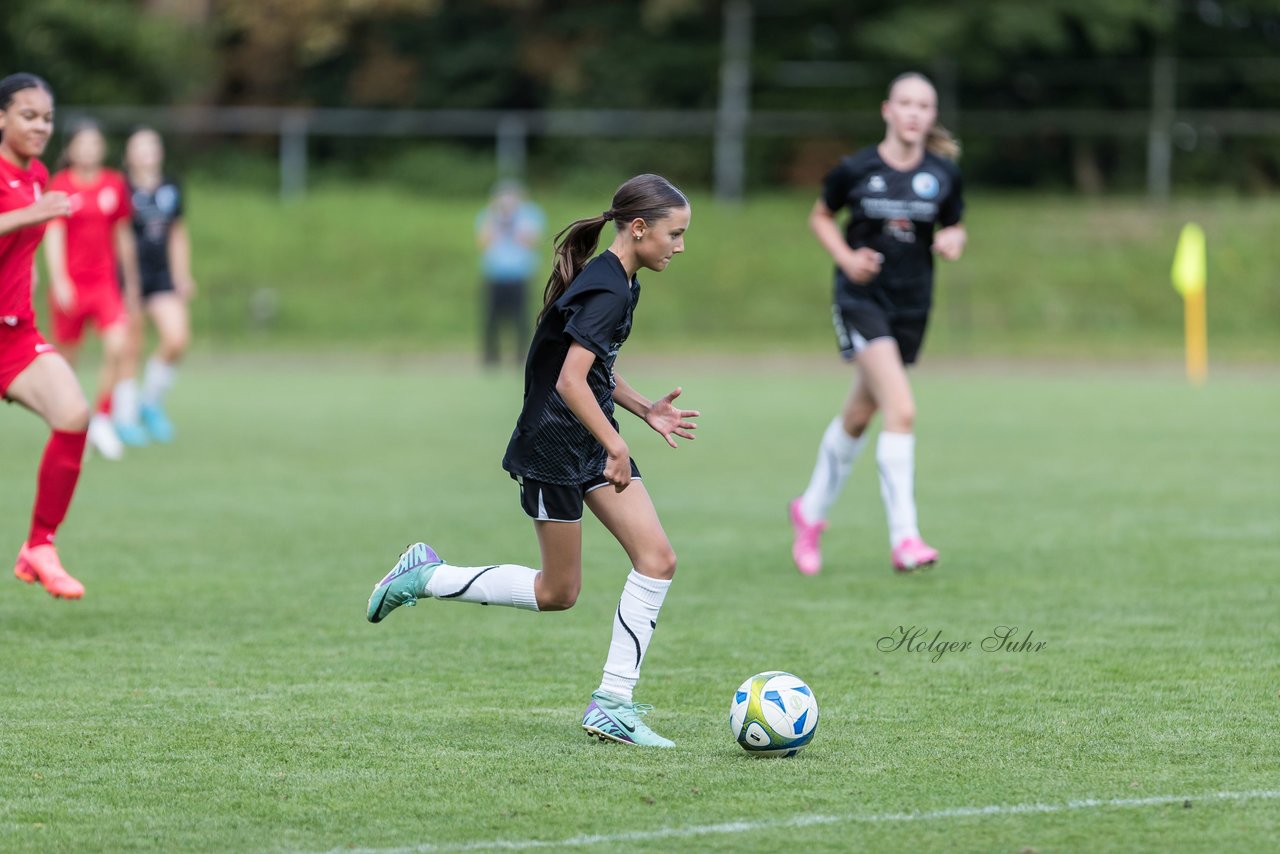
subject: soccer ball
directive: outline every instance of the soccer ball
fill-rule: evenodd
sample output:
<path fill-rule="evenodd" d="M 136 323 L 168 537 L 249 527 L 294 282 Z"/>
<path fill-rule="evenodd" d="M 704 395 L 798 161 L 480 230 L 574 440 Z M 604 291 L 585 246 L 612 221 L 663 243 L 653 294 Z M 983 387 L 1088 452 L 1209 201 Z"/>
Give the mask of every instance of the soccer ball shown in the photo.
<path fill-rule="evenodd" d="M 769 671 L 757 674 L 746 681 L 735 692 L 730 711 L 730 723 L 735 739 L 748 752 L 758 756 L 795 756 L 811 741 L 816 731 L 819 713 L 817 702 L 812 690 L 804 681 L 789 673 L 780 671 Z"/>

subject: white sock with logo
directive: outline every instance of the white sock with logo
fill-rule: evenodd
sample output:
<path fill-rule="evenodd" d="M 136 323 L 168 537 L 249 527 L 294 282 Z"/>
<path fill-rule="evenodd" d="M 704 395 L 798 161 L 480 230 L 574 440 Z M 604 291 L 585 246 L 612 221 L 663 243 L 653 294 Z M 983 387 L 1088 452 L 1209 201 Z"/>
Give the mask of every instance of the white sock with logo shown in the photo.
<path fill-rule="evenodd" d="M 842 417 L 836 416 L 828 426 L 822 438 L 813 472 L 809 484 L 801 498 L 800 508 L 805 520 L 811 524 L 825 520 L 832 505 L 838 497 L 856 459 L 865 443 L 866 436 L 852 437 L 844 430 Z"/>
<path fill-rule="evenodd" d="M 880 477 L 881 491 L 887 514 L 891 549 L 907 537 L 918 537 L 917 514 L 914 496 L 914 452 L 915 438 L 913 434 L 881 431 L 877 443 L 876 454 Z"/>
<path fill-rule="evenodd" d="M 174 383 L 176 378 L 177 370 L 175 366 L 153 355 L 147 362 L 142 387 L 142 404 L 150 406 L 157 406 L 161 404 L 165 396 Z"/>
<path fill-rule="evenodd" d="M 633 568 L 626 581 L 614 619 L 612 637 L 599 690 L 631 702 L 641 665 L 656 626 L 656 620 L 672 581 L 643 576 Z"/>
<path fill-rule="evenodd" d="M 126 425 L 135 426 L 139 424 L 139 390 L 137 381 L 133 378 L 128 378 L 120 381 L 113 390 L 112 411 L 113 419 L 118 423 Z"/>
<path fill-rule="evenodd" d="M 437 566 L 426 587 L 428 593 L 434 598 L 444 601 L 450 600 L 511 607 L 534 611 L 539 611 L 533 584 L 539 570 L 519 565 L 506 564 L 476 567 L 464 567 L 442 564 Z"/>

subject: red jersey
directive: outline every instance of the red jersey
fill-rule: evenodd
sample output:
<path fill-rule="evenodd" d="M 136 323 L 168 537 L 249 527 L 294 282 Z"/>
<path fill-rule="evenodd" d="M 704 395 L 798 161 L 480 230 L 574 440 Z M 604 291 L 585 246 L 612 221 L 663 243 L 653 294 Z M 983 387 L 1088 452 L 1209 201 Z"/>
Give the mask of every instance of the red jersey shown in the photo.
<path fill-rule="evenodd" d="M 49 190 L 60 190 L 68 193 L 71 212 L 69 218 L 57 220 L 66 227 L 66 271 L 79 293 L 103 288 L 119 289 L 116 256 L 113 237 L 116 223 L 132 218 L 130 196 L 124 176 L 111 169 L 102 169 L 92 182 L 82 185 L 74 176 L 72 170 L 68 169 L 55 174 L 49 185 Z"/>
<path fill-rule="evenodd" d="M 0 235 L 0 322 L 13 326 L 19 321 L 30 321 L 34 319 L 32 304 L 32 274 L 35 251 L 43 236 L 45 223 Z M 29 206 L 39 199 L 49 180 L 48 172 L 39 160 L 33 159 L 25 171 L 0 155 L 0 212 L 7 212 Z"/>

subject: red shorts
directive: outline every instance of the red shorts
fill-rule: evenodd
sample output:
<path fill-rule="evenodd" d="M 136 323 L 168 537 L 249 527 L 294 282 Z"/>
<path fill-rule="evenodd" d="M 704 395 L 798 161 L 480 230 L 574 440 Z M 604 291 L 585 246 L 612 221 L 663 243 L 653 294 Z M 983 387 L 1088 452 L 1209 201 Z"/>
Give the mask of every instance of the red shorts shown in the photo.
<path fill-rule="evenodd" d="M 52 334 L 55 341 L 62 345 L 79 345 L 87 322 L 92 321 L 99 334 L 127 319 L 126 310 L 119 290 L 110 286 L 81 290 L 77 288 L 75 305 L 70 312 L 64 312 L 51 303 Z"/>
<path fill-rule="evenodd" d="M 12 318 L 0 318 L 0 397 L 4 397 L 10 385 L 38 356 L 55 351 L 53 345 L 47 343 L 31 320 L 19 320 L 15 322 Z"/>

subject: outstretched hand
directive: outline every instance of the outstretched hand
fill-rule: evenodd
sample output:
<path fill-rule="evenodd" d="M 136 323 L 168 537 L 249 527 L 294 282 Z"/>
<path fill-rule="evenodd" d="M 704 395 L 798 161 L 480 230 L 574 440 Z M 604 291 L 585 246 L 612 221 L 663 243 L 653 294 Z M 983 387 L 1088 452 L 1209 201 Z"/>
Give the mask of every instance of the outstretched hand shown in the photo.
<path fill-rule="evenodd" d="M 673 435 L 692 440 L 696 438 L 690 431 L 696 429 L 696 424 L 687 419 L 699 417 L 701 412 L 694 410 L 685 410 L 674 407 L 673 400 L 682 394 L 682 388 L 678 387 L 650 405 L 644 416 L 645 422 L 663 437 L 672 448 L 678 447 Z"/>

